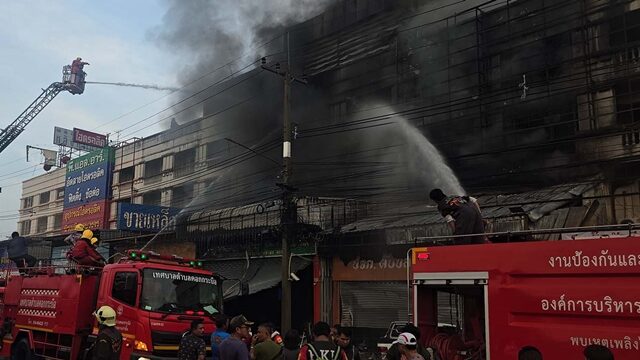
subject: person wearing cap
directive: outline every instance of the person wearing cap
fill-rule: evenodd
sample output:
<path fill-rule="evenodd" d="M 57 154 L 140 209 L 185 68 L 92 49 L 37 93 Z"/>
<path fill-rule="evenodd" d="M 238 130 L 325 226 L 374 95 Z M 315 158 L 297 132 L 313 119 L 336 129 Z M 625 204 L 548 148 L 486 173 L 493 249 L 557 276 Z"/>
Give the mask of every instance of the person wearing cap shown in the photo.
<path fill-rule="evenodd" d="M 418 353 L 417 348 L 417 338 L 412 334 L 408 332 L 405 332 L 400 334 L 394 344 L 398 344 L 399 349 L 403 360 L 426 360 L 423 356 Z"/>
<path fill-rule="evenodd" d="M 230 322 L 229 329 L 231 335 L 220 344 L 219 349 L 219 356 L 220 360 L 250 360 L 250 355 L 246 345 L 243 341 L 244 338 L 250 338 L 249 329 L 254 323 L 249 321 L 244 315 L 239 315 L 232 318 Z"/>
<path fill-rule="evenodd" d="M 104 260 L 102 256 L 91 246 L 91 240 L 93 237 L 93 232 L 87 229 L 83 231 L 81 238 L 77 241 L 73 248 L 71 252 L 71 259 L 79 265 L 94 267 L 100 267 L 104 266 Z"/>
<path fill-rule="evenodd" d="M 94 314 L 98 322 L 99 330 L 92 352 L 92 356 L 93 360 L 119 360 L 122 347 L 122 335 L 116 328 L 116 313 L 114 309 L 105 305 L 96 310 Z"/>
<path fill-rule="evenodd" d="M 299 353 L 298 360 L 347 360 L 347 357 L 344 351 L 330 339 L 331 329 L 328 323 L 324 322 L 318 322 L 312 327 L 313 341 L 302 346 Z"/>
<path fill-rule="evenodd" d="M 179 347 L 177 356 L 178 360 L 205 360 L 206 350 L 206 346 L 205 342 L 202 338 L 204 331 L 204 325 L 202 319 L 196 319 L 191 322 L 189 333 L 182 337 Z"/>
<path fill-rule="evenodd" d="M 387 352 L 386 356 L 386 360 L 401 360 L 402 356 L 399 344 L 394 342 Z M 417 340 L 420 339 L 421 334 L 419 328 L 409 322 L 408 324 L 401 328 L 400 331 L 405 332 L 411 333 Z M 424 359 L 428 360 L 433 358 L 432 353 L 429 349 L 425 349 L 422 345 L 418 343 L 417 347 L 417 351 Z"/>

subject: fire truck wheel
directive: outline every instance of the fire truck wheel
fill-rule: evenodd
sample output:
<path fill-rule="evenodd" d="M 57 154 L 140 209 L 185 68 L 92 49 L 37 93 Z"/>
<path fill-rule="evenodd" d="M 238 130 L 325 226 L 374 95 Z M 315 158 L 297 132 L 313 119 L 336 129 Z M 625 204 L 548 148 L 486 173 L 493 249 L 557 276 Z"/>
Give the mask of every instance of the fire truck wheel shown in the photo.
<path fill-rule="evenodd" d="M 12 350 L 11 360 L 32 360 L 33 358 L 31 350 L 29 346 L 28 340 L 23 338 L 16 344 Z"/>

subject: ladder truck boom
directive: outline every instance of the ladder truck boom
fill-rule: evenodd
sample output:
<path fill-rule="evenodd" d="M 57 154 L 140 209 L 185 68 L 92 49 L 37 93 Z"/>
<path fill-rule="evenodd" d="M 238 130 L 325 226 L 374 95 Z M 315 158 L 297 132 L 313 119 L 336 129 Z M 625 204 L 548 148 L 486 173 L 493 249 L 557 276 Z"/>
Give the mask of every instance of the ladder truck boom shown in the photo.
<path fill-rule="evenodd" d="M 82 71 L 76 73 L 72 73 L 71 66 L 67 65 L 63 67 L 63 82 L 54 82 L 45 89 L 13 122 L 0 132 L 0 153 L 6 149 L 24 130 L 29 123 L 62 91 L 68 91 L 73 94 L 83 94 L 86 74 Z"/>

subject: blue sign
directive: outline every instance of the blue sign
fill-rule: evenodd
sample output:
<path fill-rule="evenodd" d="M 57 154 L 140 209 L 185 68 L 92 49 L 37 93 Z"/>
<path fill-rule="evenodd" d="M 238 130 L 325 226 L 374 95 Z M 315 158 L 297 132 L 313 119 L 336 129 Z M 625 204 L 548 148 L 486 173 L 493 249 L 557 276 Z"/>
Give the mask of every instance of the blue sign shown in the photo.
<path fill-rule="evenodd" d="M 122 230 L 147 231 L 159 231 L 165 227 L 180 213 L 181 209 L 177 208 L 166 207 L 126 203 L 118 203 L 117 229 Z"/>
<path fill-rule="evenodd" d="M 85 167 L 80 170 L 67 173 L 65 177 L 65 185 L 64 208 L 66 209 L 109 198 L 110 189 L 111 171 L 112 162 L 103 162 Z"/>

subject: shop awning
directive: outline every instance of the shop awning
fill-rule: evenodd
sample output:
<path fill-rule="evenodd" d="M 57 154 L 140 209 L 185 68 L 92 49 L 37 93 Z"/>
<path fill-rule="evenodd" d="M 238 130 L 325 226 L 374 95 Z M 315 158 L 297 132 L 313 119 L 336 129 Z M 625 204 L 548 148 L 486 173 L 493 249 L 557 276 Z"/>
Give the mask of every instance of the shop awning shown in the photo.
<path fill-rule="evenodd" d="M 227 299 L 242 295 L 240 283 L 244 283 L 248 284 L 248 295 L 277 286 L 280 282 L 281 278 L 281 257 L 268 258 L 246 259 L 223 260 L 207 261 L 205 267 L 227 279 L 223 283 L 224 298 Z M 311 258 L 296 256 L 291 259 L 291 271 L 295 273 L 305 268 L 311 264 Z"/>

